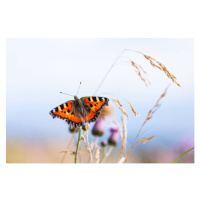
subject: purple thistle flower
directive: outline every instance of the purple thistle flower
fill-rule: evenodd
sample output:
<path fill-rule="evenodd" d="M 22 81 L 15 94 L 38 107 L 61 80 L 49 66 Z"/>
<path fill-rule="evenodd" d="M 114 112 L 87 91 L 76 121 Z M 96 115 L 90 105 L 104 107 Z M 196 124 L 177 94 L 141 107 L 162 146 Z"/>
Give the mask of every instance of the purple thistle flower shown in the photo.
<path fill-rule="evenodd" d="M 110 128 L 111 135 L 108 141 L 108 144 L 111 146 L 116 146 L 118 144 L 119 136 L 119 128 L 116 126 Z"/>
<path fill-rule="evenodd" d="M 106 141 L 102 141 L 101 144 L 102 147 L 106 147 L 108 144 L 108 142 Z"/>
<path fill-rule="evenodd" d="M 95 124 L 94 125 L 93 130 L 92 128 L 92 133 L 94 136 L 98 136 L 99 137 L 103 135 L 104 131 L 105 123 L 105 121 L 100 115 L 98 119 L 97 119 Z"/>

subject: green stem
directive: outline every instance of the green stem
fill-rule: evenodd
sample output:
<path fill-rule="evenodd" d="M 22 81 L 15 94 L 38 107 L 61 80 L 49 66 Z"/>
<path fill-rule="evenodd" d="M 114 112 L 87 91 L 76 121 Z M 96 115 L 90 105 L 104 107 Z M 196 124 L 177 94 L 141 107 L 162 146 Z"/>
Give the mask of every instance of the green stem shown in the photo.
<path fill-rule="evenodd" d="M 78 152 L 81 139 L 80 140 L 81 133 L 81 129 L 79 126 L 79 132 L 77 144 L 76 150 L 74 158 L 74 163 L 77 163 L 77 156 Z"/>
<path fill-rule="evenodd" d="M 175 163 L 184 155 L 190 151 L 194 149 L 194 147 L 190 149 L 185 152 L 181 155 L 174 161 L 172 162 Z"/>

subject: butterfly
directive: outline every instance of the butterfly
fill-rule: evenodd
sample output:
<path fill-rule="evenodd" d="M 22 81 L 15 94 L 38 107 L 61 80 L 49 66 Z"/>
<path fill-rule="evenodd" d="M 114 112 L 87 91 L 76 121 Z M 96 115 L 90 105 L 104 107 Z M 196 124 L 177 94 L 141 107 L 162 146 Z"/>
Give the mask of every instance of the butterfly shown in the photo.
<path fill-rule="evenodd" d="M 84 123 L 88 123 L 96 121 L 96 120 L 100 114 L 100 113 L 103 108 L 103 107 L 108 105 L 109 99 L 105 97 L 91 96 L 93 97 L 83 97 L 79 99 L 77 96 L 74 96 L 74 100 L 71 100 L 64 103 L 51 110 L 49 114 L 54 118 L 56 117 L 64 120 L 69 124 L 70 124 L 75 127 L 82 126 Z"/>

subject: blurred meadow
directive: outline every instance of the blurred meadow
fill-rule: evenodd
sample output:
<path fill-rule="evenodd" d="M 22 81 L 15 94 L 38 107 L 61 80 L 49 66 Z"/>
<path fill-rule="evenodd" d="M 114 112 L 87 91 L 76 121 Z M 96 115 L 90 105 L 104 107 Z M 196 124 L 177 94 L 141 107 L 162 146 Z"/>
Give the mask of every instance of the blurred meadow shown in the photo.
<path fill-rule="evenodd" d="M 81 81 L 82 83 L 78 97 L 91 96 L 109 97 L 109 106 L 103 112 L 101 120 L 89 124 L 89 130 L 81 132 L 80 148 L 77 155 L 77 163 L 97 163 L 101 162 L 110 163 L 126 162 L 131 163 L 173 163 L 181 154 L 194 147 L 194 45 L 192 39 L 7 39 L 7 76 L 6 135 L 6 155 L 7 163 L 73 163 L 79 133 L 71 133 L 66 122 L 57 118 L 53 119 L 49 114 L 50 110 L 63 103 L 74 98 L 59 93 L 60 91 L 75 95 Z M 193 149 L 176 161 L 178 163 L 194 163 L 194 151 Z M 99 89 L 98 87 L 108 71 L 124 49 L 132 49 L 123 53 L 113 67 Z M 139 52 L 141 52 L 160 62 L 156 68 L 149 59 Z M 154 105 L 156 105 L 153 117 L 145 121 Z M 95 130 L 100 131 L 102 136 L 94 136 Z M 134 143 L 136 137 L 139 132 L 142 140 L 138 140 Z M 177 79 L 177 85 L 175 81 L 173 74 Z M 159 104 L 155 104 L 160 97 Z M 169 87 L 165 94 L 165 88 Z M 158 69 L 160 65 L 163 69 Z M 130 153 L 131 146 L 133 149 Z"/>

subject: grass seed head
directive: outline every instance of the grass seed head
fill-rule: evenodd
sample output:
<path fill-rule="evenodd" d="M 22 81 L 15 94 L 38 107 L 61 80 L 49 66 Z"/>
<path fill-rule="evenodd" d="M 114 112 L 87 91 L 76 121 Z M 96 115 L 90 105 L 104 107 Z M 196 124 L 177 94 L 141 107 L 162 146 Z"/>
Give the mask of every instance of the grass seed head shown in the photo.
<path fill-rule="evenodd" d="M 180 87 L 181 86 L 177 81 L 175 76 L 169 72 L 169 70 L 165 67 L 167 66 L 165 66 L 161 63 L 153 58 L 142 53 L 145 58 L 150 61 L 150 63 L 152 66 L 157 68 L 162 71 L 167 75 L 169 79 L 171 79 L 173 83 L 174 83 Z"/>
<path fill-rule="evenodd" d="M 142 138 L 137 142 L 140 143 L 145 143 L 146 142 L 154 139 L 154 136 L 152 136 L 148 138 Z"/>
<path fill-rule="evenodd" d="M 112 100 L 115 104 L 121 111 L 123 113 L 129 118 L 129 116 L 125 110 L 123 109 L 122 104 L 118 101 L 120 100 L 114 99 L 112 97 Z"/>

